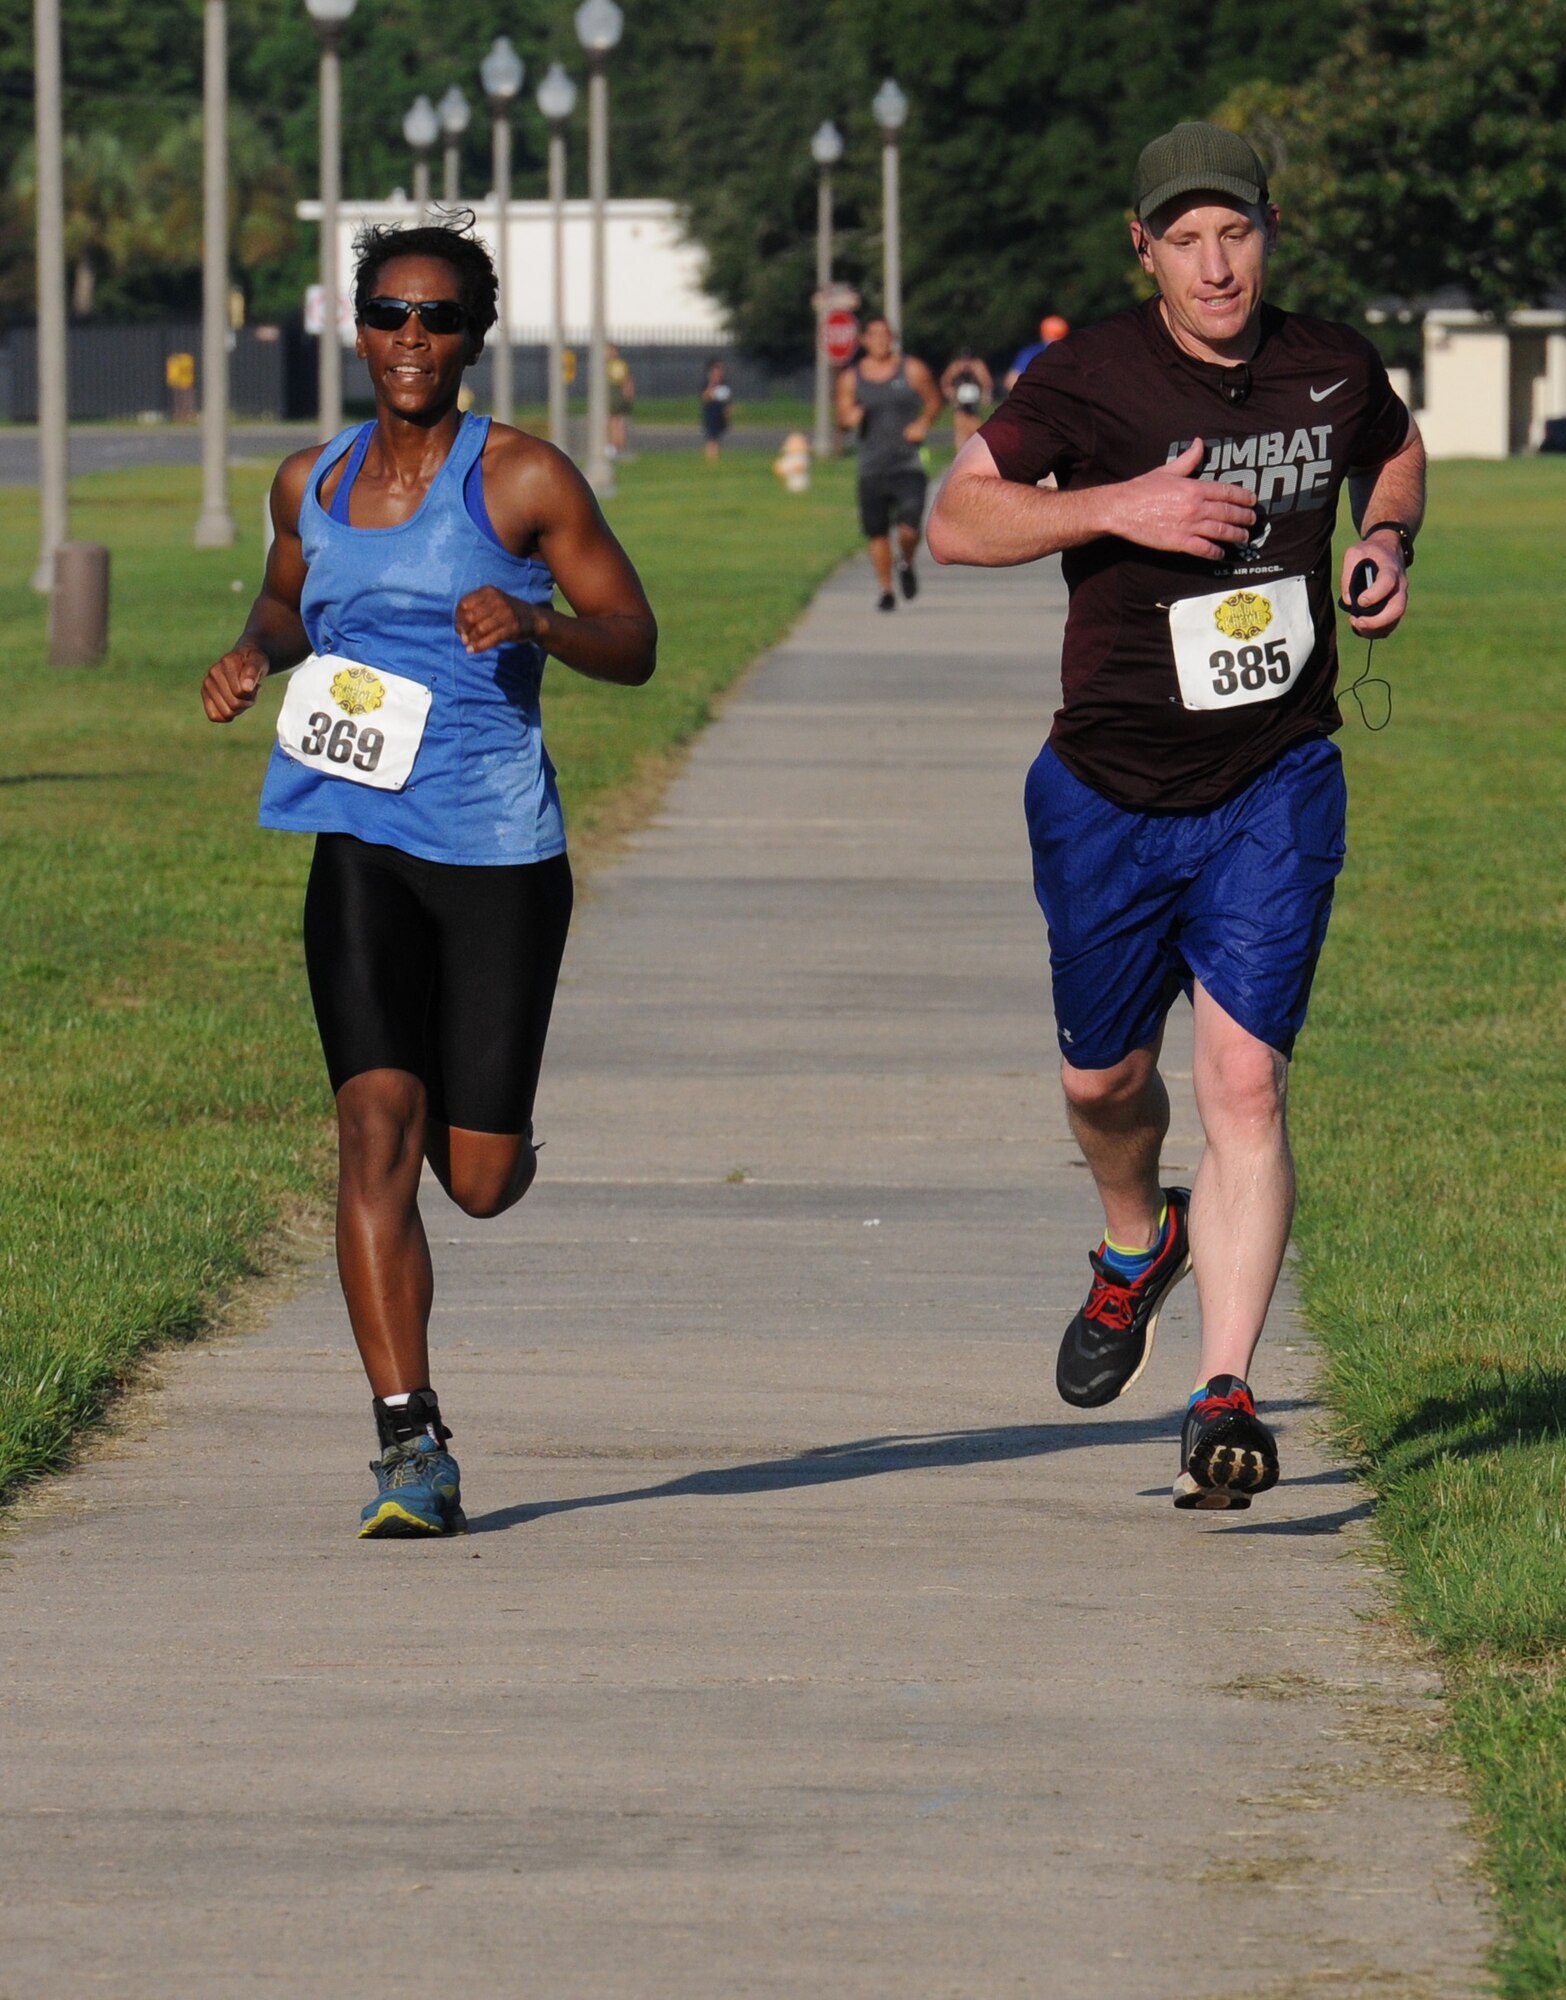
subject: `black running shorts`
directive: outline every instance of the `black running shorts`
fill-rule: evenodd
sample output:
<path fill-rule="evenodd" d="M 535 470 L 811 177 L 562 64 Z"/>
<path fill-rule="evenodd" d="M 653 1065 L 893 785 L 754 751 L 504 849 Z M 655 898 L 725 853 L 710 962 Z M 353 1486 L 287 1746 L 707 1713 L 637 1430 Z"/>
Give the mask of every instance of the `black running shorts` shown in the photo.
<path fill-rule="evenodd" d="M 928 479 L 921 469 L 875 474 L 863 477 L 857 483 L 861 528 L 867 539 L 888 536 L 892 523 L 917 529 L 921 527 Z"/>
<path fill-rule="evenodd" d="M 431 862 L 342 833 L 317 836 L 304 913 L 305 956 L 312 997 L 333 1092 L 354 1076 L 382 1067 L 410 1072 L 425 1082 L 432 1119 L 469 1130 L 507 1135 L 527 1132 L 572 905 L 572 877 L 566 855 L 527 865 L 465 866 Z"/>

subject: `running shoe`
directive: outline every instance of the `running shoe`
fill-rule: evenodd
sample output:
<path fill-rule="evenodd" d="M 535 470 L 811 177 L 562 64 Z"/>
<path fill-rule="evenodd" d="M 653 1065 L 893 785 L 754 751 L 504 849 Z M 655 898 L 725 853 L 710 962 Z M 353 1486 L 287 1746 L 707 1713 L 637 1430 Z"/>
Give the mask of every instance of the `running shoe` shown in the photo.
<path fill-rule="evenodd" d="M 919 588 L 918 578 L 912 563 L 905 562 L 898 565 L 898 583 L 904 600 L 912 600 L 917 596 Z"/>
<path fill-rule="evenodd" d="M 376 1475 L 378 1494 L 362 1511 L 359 1538 L 413 1538 L 464 1532 L 466 1523 L 460 1502 L 460 1472 L 456 1461 L 441 1443 L 425 1433 L 406 1442 L 390 1445 L 370 1468 Z"/>
<path fill-rule="evenodd" d="M 1173 1488 L 1173 1504 L 1180 1509 L 1247 1509 L 1254 1493 L 1265 1492 L 1278 1482 L 1279 1468 L 1276 1441 L 1272 1431 L 1258 1418 L 1249 1388 L 1241 1379 L 1223 1373 L 1209 1379 L 1204 1396 L 1187 1411 L 1181 1433 L 1181 1470 Z"/>
<path fill-rule="evenodd" d="M 896 609 L 896 599 L 893 593 L 889 590 L 882 593 L 877 600 L 877 609 L 882 612 L 890 612 Z"/>
<path fill-rule="evenodd" d="M 1100 1408 L 1124 1394 L 1136 1381 L 1150 1359 L 1161 1307 L 1171 1289 L 1191 1268 L 1188 1221 L 1189 1189 L 1170 1187 L 1163 1191 L 1167 1209 L 1164 1231 L 1153 1262 L 1140 1278 L 1130 1282 L 1098 1251 L 1089 1255 L 1095 1277 L 1087 1299 L 1065 1332 L 1057 1360 L 1057 1390 L 1064 1402 L 1080 1408 Z"/>

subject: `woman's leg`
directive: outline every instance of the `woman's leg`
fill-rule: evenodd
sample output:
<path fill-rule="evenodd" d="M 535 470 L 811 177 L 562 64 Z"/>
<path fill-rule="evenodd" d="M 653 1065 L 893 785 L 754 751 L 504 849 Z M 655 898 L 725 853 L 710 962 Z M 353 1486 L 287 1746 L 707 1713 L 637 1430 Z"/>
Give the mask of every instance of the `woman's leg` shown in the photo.
<path fill-rule="evenodd" d="M 430 1254 L 417 1200 L 426 1133 L 426 1093 L 422 1081 L 403 1070 L 377 1069 L 351 1077 L 337 1093 L 339 1164 L 336 1239 L 339 1274 L 354 1336 L 373 1394 L 382 1400 L 429 1386 L 428 1326 L 433 1294 Z"/>

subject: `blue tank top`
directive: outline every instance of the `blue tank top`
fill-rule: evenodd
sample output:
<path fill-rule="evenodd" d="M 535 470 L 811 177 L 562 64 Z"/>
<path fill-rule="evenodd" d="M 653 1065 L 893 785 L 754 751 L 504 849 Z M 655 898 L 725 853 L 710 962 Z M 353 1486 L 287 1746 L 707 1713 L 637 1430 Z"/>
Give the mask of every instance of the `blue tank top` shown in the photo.
<path fill-rule="evenodd" d="M 429 860 L 466 865 L 507 865 L 547 860 L 566 849 L 555 771 L 543 746 L 539 704 L 545 656 L 535 645 L 510 645 L 469 656 L 453 628 L 456 605 L 467 593 L 488 583 L 528 603 L 550 603 L 554 580 L 542 559 L 515 557 L 498 542 L 484 508 L 480 464 L 490 420 L 468 414 L 415 516 L 394 528 L 354 528 L 348 524 L 348 495 L 373 435 L 373 422 L 333 438 L 313 469 L 300 512 L 300 533 L 307 570 L 300 614 L 315 653 L 349 658 L 417 681 L 433 692 L 428 718 L 409 780 L 400 792 L 377 790 L 309 769 L 274 745 L 261 796 L 261 825 L 290 831 L 346 833 Z M 350 456 L 329 512 L 318 498 L 322 482 L 345 455 Z"/>

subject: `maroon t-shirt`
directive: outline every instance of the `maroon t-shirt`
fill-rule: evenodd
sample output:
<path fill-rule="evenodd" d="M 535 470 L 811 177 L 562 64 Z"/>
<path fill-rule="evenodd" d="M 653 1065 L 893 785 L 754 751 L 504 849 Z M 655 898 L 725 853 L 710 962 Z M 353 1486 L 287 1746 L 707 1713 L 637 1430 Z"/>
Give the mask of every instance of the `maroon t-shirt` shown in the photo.
<path fill-rule="evenodd" d="M 1207 446 L 1201 477 L 1232 480 L 1259 493 L 1259 518 L 1250 542 L 1218 563 L 1155 551 L 1111 536 L 1063 553 L 1070 598 L 1062 661 L 1063 698 L 1049 741 L 1073 773 L 1117 803 L 1135 810 L 1199 810 L 1215 804 L 1260 773 L 1293 743 L 1340 727 L 1331 547 L 1340 489 L 1349 471 L 1371 470 L 1395 454 L 1407 438 L 1409 418 L 1372 343 L 1346 326 L 1262 306 L 1258 349 L 1244 369 L 1204 363 L 1187 355 L 1169 334 L 1156 299 L 1050 345 L 1032 361 L 1009 398 L 980 429 L 1002 477 L 1032 485 L 1051 473 L 1065 490 L 1123 482 L 1173 460 L 1198 436 Z M 1304 578 L 1315 642 L 1284 693 L 1227 710 L 1188 708 L 1177 676 L 1168 609 L 1181 599 Z"/>

